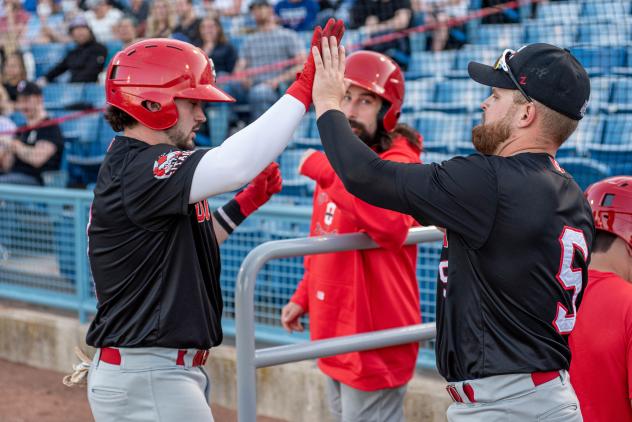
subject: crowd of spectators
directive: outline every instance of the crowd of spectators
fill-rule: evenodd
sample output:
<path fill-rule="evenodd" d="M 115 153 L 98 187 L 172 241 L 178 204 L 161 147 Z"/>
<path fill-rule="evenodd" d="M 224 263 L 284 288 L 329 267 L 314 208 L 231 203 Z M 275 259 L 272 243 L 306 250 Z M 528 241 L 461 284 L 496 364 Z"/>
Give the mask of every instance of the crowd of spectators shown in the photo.
<path fill-rule="evenodd" d="M 105 68 L 115 52 L 142 38 L 169 37 L 190 42 L 199 47 L 212 59 L 223 87 L 237 99 L 230 121 L 233 128 L 238 128 L 258 117 L 279 97 L 284 88 L 295 76 L 298 69 L 296 63 L 302 63 L 307 32 L 333 15 L 346 19 L 350 28 L 358 30 L 368 39 L 426 23 L 444 22 L 451 17 L 462 16 L 467 10 L 469 0 L 133 0 L 0 0 L 0 57 L 2 70 L 0 94 L 2 116 L 14 116 L 17 111 L 17 88 L 21 81 L 33 81 L 41 87 L 54 82 L 87 83 L 103 82 Z M 64 56 L 36 76 L 34 56 L 29 52 L 34 44 L 68 44 Z M 368 48 L 385 53 L 395 59 L 405 68 L 410 50 L 409 39 L 400 37 L 389 41 L 371 44 Z M 452 47 L 447 27 L 439 25 L 429 38 L 428 50 L 439 50 Z M 4 132 L 10 127 L 3 123 Z"/>

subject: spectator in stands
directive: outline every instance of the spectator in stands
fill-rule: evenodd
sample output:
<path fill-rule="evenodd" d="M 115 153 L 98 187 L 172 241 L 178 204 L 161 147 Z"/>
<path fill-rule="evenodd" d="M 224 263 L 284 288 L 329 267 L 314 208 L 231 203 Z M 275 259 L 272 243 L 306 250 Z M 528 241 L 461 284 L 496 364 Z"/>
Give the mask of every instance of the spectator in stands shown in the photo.
<path fill-rule="evenodd" d="M 372 36 L 378 36 L 406 29 L 410 27 L 412 20 L 412 8 L 410 0 L 357 0 L 352 7 L 350 16 L 352 29 L 362 28 L 363 31 Z M 410 53 L 409 37 L 402 37 L 394 40 L 370 46 L 369 49 L 383 53 L 393 58 L 405 71 Z"/>
<path fill-rule="evenodd" d="M 421 0 L 420 4 L 421 10 L 424 14 L 426 24 L 436 26 L 432 33 L 430 50 L 435 51 L 441 51 L 446 49 L 459 48 L 465 43 L 464 35 L 465 31 L 464 25 L 457 25 L 453 23 L 450 28 L 449 23 L 450 19 L 461 18 L 467 16 L 469 0 Z M 458 33 L 463 35 L 460 40 L 450 34 L 453 28 L 458 29 Z"/>
<path fill-rule="evenodd" d="M 123 17 L 118 23 L 115 28 L 116 38 L 123 43 L 121 50 L 137 41 L 136 23 L 133 17 Z"/>
<path fill-rule="evenodd" d="M 350 21 L 349 15 L 352 7 L 355 2 L 354 0 L 318 0 L 319 8 L 320 11 L 317 16 L 316 21 L 316 25 L 323 25 L 329 18 L 336 17 L 345 21 L 346 22 Z"/>
<path fill-rule="evenodd" d="M 176 18 L 173 12 L 171 2 L 167 0 L 154 0 L 147 20 L 145 35 L 148 38 L 166 38 L 170 37 L 176 25 Z"/>
<path fill-rule="evenodd" d="M 248 0 L 213 0 L 212 5 L 212 10 L 218 13 L 222 16 L 231 17 L 242 15 L 248 13 Z M 209 5 L 209 2 L 205 2 L 205 5 Z"/>
<path fill-rule="evenodd" d="M 23 55 L 17 51 L 6 56 L 2 68 L 2 84 L 9 96 L 11 102 L 14 103 L 17 99 L 17 87 L 20 81 L 27 79 L 27 75 Z"/>
<path fill-rule="evenodd" d="M 364 232 L 379 245 L 379 249 L 352 251 L 316 255 L 305 258 L 305 273 L 289 303 L 282 310 L 281 323 L 288 331 L 304 329 L 299 319 L 305 312 L 310 314 L 311 340 L 316 340 L 417 324 L 421 323 L 419 291 L 416 275 L 417 245 L 404 246 L 409 229 L 418 224 L 410 216 L 370 205 L 350 194 L 342 184 L 324 153 L 309 150 L 302 156 L 298 171 L 316 182 L 310 236 L 318 236 L 357 232 Z M 358 138 L 386 160 L 418 164 L 422 147 L 420 135 L 413 128 L 397 123 L 404 95 L 404 77 L 397 65 L 387 57 L 376 52 L 360 51 L 349 56 L 345 71 L 347 91 L 339 106 Z M 318 366 L 328 377 L 327 382 L 329 402 L 335 420 L 349 422 L 376 421 L 403 422 L 403 401 L 407 383 L 413 376 L 419 345 L 415 343 L 384 349 L 350 353 L 319 359 Z"/>
<path fill-rule="evenodd" d="M 75 48 L 68 52 L 61 62 L 48 71 L 46 75 L 37 80 L 39 83 L 44 84 L 52 81 L 65 72 L 70 71 L 70 83 L 83 82 L 97 82 L 99 74 L 104 68 L 107 51 L 106 47 L 96 41 L 90 27 L 84 18 L 80 16 L 71 22 L 69 29 L 70 35 L 76 44 Z"/>
<path fill-rule="evenodd" d="M 520 15 L 517 9 L 513 8 L 514 9 L 503 9 L 502 12 L 490 14 L 483 17 L 482 22 L 484 24 L 498 24 L 515 23 L 519 21 Z M 480 4 L 481 8 L 491 8 L 508 3 L 506 0 L 482 0 Z"/>
<path fill-rule="evenodd" d="M 54 124 L 21 132 L 18 139 L 12 139 L 8 142 L 3 142 L 0 148 L 0 171 L 4 172 L 0 177 L 0 183 L 9 183 L 31 185 L 43 185 L 42 171 L 56 170 L 60 168 L 64 145 L 62 134 L 58 124 Z M 28 126 L 38 126 L 48 119 L 44 106 L 41 90 L 37 84 L 31 82 L 23 81 L 18 85 L 18 108 L 26 118 Z"/>
<path fill-rule="evenodd" d="M 173 31 L 173 34 L 180 34 L 187 38 L 185 40 L 196 46 L 201 47 L 202 43 L 200 36 L 200 32 L 199 28 L 201 19 L 196 16 L 193 7 L 192 0 L 176 0 L 175 4 L 178 17 L 178 24 Z"/>
<path fill-rule="evenodd" d="M 150 2 L 147 0 L 130 0 L 129 6 L 126 10 L 126 14 L 134 18 L 135 22 L 137 22 L 137 27 L 136 36 L 142 36 L 145 31 L 146 22 L 149 14 Z"/>
<path fill-rule="evenodd" d="M 316 18 L 319 11 L 319 4 L 314 0 L 282 0 L 275 4 L 275 13 L 279 18 L 280 22 L 283 27 L 297 31 L 307 31 L 312 30 L 315 25 Z"/>
<path fill-rule="evenodd" d="M 22 8 L 22 4 L 20 0 L 4 0 L 4 14 L 0 18 L 0 48 L 3 54 L 7 55 L 12 53 L 19 49 L 20 43 L 28 22 L 30 18 L 30 14 Z"/>
<path fill-rule="evenodd" d="M 6 144 L 12 137 L 14 135 L 11 132 L 15 130 L 16 126 L 14 122 L 8 117 L 14 110 L 14 106 L 10 99 L 9 95 L 2 85 L 0 88 L 0 145 Z"/>
<path fill-rule="evenodd" d="M 267 0 L 254 0 L 249 7 L 257 27 L 256 32 L 247 36 L 241 49 L 235 69 L 235 73 L 270 65 L 291 59 L 299 63 L 304 60 L 302 42 L 295 32 L 277 25 L 273 8 Z M 250 120 L 253 121 L 272 105 L 280 96 L 280 85 L 295 78 L 298 68 L 293 66 L 281 68 L 253 74 L 241 80 L 241 84 L 235 84 L 230 92 L 239 102 L 243 102 L 246 96 L 250 109 Z"/>
<path fill-rule="evenodd" d="M 228 40 L 224 32 L 220 21 L 218 17 L 206 17 L 201 20 L 199 28 L 202 43 L 201 48 L 213 61 L 215 68 L 216 74 L 228 74 L 233 72 L 237 59 L 237 52 L 234 46 Z"/>
<path fill-rule="evenodd" d="M 109 0 L 91 0 L 89 4 L 91 5 L 91 9 L 84 14 L 85 18 L 95 37 L 98 42 L 103 43 L 114 40 L 115 38 L 114 31 L 113 29 L 123 16 L 123 14 L 120 10 L 113 7 L 109 2 Z"/>
<path fill-rule="evenodd" d="M 615 176 L 597 182 L 588 187 L 585 193 L 593 212 L 596 231 L 588 273 L 588 280 L 575 326 L 569 338 L 572 357 L 570 369 L 571 382 L 577 394 L 585 422 L 602 422 L 607 421 L 632 422 L 632 201 L 632 176 Z"/>

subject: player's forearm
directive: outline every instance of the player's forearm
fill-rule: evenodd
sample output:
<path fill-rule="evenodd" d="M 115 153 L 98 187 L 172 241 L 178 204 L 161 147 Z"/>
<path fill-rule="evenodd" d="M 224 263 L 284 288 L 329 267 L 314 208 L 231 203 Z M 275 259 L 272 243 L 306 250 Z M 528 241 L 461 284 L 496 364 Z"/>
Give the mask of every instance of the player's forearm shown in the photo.
<path fill-rule="evenodd" d="M 218 245 L 220 245 L 228 238 L 230 234 L 219 224 L 216 218 L 213 218 L 213 227 L 216 239 Z"/>
<path fill-rule="evenodd" d="M 407 209 L 406 203 L 398 195 L 396 171 L 397 166 L 405 165 L 383 160 L 357 137 L 353 132 L 344 114 L 337 110 L 329 110 L 320 116 L 317 123 L 321 139 L 327 158 L 348 191 L 369 204 L 388 209 L 403 212 Z"/>
<path fill-rule="evenodd" d="M 285 95 L 265 113 L 255 121 L 237 133 L 230 137 L 221 145 L 206 153 L 197 165 L 193 178 L 190 194 L 189 203 L 194 203 L 215 195 L 235 190 L 249 182 L 257 175 L 285 149 L 305 112 L 305 107 L 302 102 L 289 95 Z"/>

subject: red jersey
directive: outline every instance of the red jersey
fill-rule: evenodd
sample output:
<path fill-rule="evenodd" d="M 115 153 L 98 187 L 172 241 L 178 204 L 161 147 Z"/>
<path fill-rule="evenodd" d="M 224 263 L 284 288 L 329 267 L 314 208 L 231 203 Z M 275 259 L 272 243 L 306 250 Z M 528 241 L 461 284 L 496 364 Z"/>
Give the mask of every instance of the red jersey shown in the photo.
<path fill-rule="evenodd" d="M 570 370 L 570 379 L 579 399 L 584 421 L 589 422 L 615 421 L 620 422 L 632 422 L 632 407 L 630 403 L 632 396 L 632 284 L 613 273 L 589 270 L 589 280 L 577 318 L 576 324 L 569 338 L 572 356 Z"/>
<path fill-rule="evenodd" d="M 291 300 L 300 305 L 310 316 L 311 338 L 315 340 L 416 324 L 421 323 L 419 291 L 416 275 L 417 245 L 403 246 L 409 229 L 416 223 L 411 216 L 372 206 L 348 193 L 323 153 L 315 153 L 304 163 L 303 172 L 317 181 L 313 204 L 313 212 L 310 232 L 311 236 L 364 232 L 380 245 L 381 249 L 313 255 L 305 258 L 305 274 Z M 413 376 L 418 350 L 418 343 L 352 353 L 319 359 L 318 364 L 321 370 L 330 377 L 354 388 L 366 391 L 397 387 L 406 384 Z M 413 147 L 403 136 L 395 139 L 391 148 L 379 155 L 384 159 L 402 162 L 419 163 L 420 149 Z"/>

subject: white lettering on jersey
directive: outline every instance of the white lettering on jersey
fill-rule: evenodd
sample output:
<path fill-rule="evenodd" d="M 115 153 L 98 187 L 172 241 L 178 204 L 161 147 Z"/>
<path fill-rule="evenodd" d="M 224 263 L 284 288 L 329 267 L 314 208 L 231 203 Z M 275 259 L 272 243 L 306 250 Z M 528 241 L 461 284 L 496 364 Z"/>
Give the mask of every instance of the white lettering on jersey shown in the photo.
<path fill-rule="evenodd" d="M 560 302 L 557 303 L 557 310 L 556 317 L 553 323 L 557 331 L 561 334 L 569 334 L 574 327 L 576 319 L 576 300 L 582 289 L 582 283 L 583 279 L 581 270 L 572 268 L 573 259 L 576 249 L 580 251 L 585 259 L 588 255 L 588 249 L 584 234 L 581 230 L 571 227 L 565 226 L 559 239 L 561 250 L 560 266 L 556 277 L 565 290 L 573 290 L 572 305 L 572 311 L 569 315 L 569 310 Z"/>
<path fill-rule="evenodd" d="M 324 224 L 328 226 L 332 224 L 333 222 L 335 212 L 337 207 L 335 203 L 333 202 L 328 202 L 326 206 L 326 210 L 324 218 Z"/>

